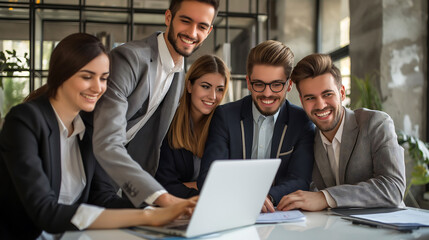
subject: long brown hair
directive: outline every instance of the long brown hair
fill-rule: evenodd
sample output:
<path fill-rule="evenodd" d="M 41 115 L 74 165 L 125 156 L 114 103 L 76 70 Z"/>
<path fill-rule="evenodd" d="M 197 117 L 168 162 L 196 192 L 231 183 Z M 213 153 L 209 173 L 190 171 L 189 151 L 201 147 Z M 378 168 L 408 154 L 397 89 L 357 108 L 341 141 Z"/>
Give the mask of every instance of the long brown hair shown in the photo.
<path fill-rule="evenodd" d="M 203 75 L 211 73 L 220 73 L 225 79 L 225 86 L 222 98 L 219 102 L 222 100 L 226 93 L 230 78 L 230 72 L 226 65 L 219 57 L 212 55 L 204 55 L 196 60 L 192 65 L 186 75 L 185 80 L 185 88 L 182 96 L 168 133 L 168 140 L 171 147 L 175 149 L 183 148 L 190 151 L 195 155 L 201 158 L 203 154 L 206 140 L 211 119 L 213 115 L 214 111 L 207 115 L 203 116 L 201 122 L 204 126 L 200 130 L 192 129 L 190 113 L 191 105 L 191 94 L 187 91 L 186 87 L 189 83 L 193 85 L 197 79 L 201 78 Z"/>
<path fill-rule="evenodd" d="M 38 89 L 29 94 L 24 101 L 27 102 L 32 100 L 42 95 L 45 95 L 50 98 L 54 98 L 59 87 L 67 80 L 92 60 L 101 54 L 105 54 L 108 56 L 107 52 L 104 46 L 97 37 L 84 33 L 76 33 L 70 35 L 65 38 L 56 46 L 51 55 L 48 74 L 47 83 Z"/>

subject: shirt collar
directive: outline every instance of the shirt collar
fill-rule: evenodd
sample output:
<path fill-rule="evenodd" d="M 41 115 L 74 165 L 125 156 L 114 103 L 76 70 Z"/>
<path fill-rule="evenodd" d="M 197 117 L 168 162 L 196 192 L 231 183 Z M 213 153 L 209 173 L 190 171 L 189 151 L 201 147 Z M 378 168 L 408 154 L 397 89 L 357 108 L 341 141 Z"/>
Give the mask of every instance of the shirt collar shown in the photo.
<path fill-rule="evenodd" d="M 343 106 L 343 110 L 342 119 L 340 125 L 334 137 L 333 142 L 335 139 L 339 143 L 341 144 L 343 130 L 344 126 L 345 118 L 345 110 Z M 327 145 L 333 144 L 323 135 L 322 131 L 319 130 L 322 142 Z"/>
<path fill-rule="evenodd" d="M 85 126 L 79 114 L 74 118 L 73 122 L 74 130 L 72 134 L 71 134 L 69 138 L 79 135 L 79 139 L 82 140 L 85 132 Z M 53 109 L 56 116 L 59 127 L 60 133 L 65 135 L 64 136 L 67 138 L 68 134 L 68 130 L 64 124 L 53 106 L 51 105 Z"/>
<path fill-rule="evenodd" d="M 268 117 L 270 116 L 266 116 L 261 113 L 260 112 L 257 108 L 254 102 L 252 100 L 252 113 L 254 121 L 257 123 L 260 116 Z M 270 115 L 274 117 L 274 123 L 276 122 L 277 116 L 278 118 L 280 107 L 274 115 Z"/>
<path fill-rule="evenodd" d="M 165 72 L 169 73 L 170 72 L 179 72 L 183 71 L 184 67 L 184 62 L 182 57 L 179 62 L 175 65 L 167 46 L 164 36 L 165 33 L 161 33 L 157 35 L 158 48 L 161 65 Z"/>

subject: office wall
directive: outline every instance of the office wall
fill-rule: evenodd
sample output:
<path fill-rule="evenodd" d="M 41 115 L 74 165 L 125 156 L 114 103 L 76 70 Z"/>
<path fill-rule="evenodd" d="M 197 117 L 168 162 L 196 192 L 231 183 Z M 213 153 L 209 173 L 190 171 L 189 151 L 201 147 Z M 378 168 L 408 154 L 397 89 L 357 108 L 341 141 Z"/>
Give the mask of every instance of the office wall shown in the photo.
<path fill-rule="evenodd" d="M 402 1 L 398 0 L 384 0 L 382 5 L 383 11 L 383 23 L 382 48 L 380 61 L 381 63 L 381 89 L 386 98 L 385 103 L 386 109 L 396 121 L 397 127 L 412 135 L 427 140 L 426 131 L 426 113 L 427 65 L 427 0 Z"/>
<path fill-rule="evenodd" d="M 427 60 L 427 0 L 404 1 L 400 0 L 375 0 L 373 1 L 350 1 L 350 42 L 351 74 L 356 76 L 363 77 L 367 74 L 374 74 L 374 84 L 381 92 L 384 110 L 392 117 L 397 128 L 422 139 L 426 139 L 426 118 Z M 352 101 L 358 97 L 352 86 Z"/>
<path fill-rule="evenodd" d="M 276 1 L 275 10 L 277 21 L 276 25 L 278 30 L 272 32 L 272 38 L 284 43 L 289 47 L 290 47 L 295 56 L 295 64 L 304 57 L 314 52 L 315 50 L 315 18 L 316 14 L 315 0 L 289 0 L 285 1 Z M 292 103 L 300 106 L 299 94 L 295 86 L 294 86 L 291 92 L 287 93 L 287 99 Z"/>

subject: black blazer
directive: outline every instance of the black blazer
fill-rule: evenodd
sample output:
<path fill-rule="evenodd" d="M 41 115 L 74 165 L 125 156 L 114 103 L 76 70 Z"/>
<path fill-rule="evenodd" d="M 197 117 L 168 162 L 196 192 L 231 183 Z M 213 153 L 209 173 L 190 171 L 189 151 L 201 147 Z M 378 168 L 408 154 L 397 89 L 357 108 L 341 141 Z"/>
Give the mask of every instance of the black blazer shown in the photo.
<path fill-rule="evenodd" d="M 275 203 L 278 203 L 283 196 L 297 190 L 308 190 L 310 182 L 314 159 L 313 153 L 314 133 L 314 125 L 309 119 L 303 109 L 292 104 L 287 101 L 280 108 L 278 117 L 275 123 L 272 141 L 270 158 L 281 158 L 281 164 L 275 177 L 273 185 L 269 192 Z M 199 189 L 201 189 L 210 166 L 213 161 L 220 159 L 251 159 L 253 139 L 253 128 L 252 99 L 250 95 L 240 100 L 217 107 L 211 122 L 210 128 L 201 164 L 200 172 L 197 183 Z"/>
<path fill-rule="evenodd" d="M 169 146 L 167 136 L 162 143 L 159 164 L 155 177 L 158 182 L 162 184 L 169 193 L 182 198 L 187 198 L 198 195 L 200 193 L 195 189 L 189 188 L 182 183 L 192 181 L 193 174 L 194 170 L 193 153 L 187 150 L 183 149 L 174 149 Z"/>
<path fill-rule="evenodd" d="M 0 134 L 0 180 L 1 184 L 0 199 L 0 210 L 1 214 L 0 227 L 0 239 L 34 239 L 44 230 L 51 233 L 59 233 L 69 230 L 78 230 L 70 221 L 81 203 L 87 203 L 107 207 L 133 207 L 130 202 L 119 198 L 111 184 L 110 179 L 98 165 L 92 151 L 92 129 L 87 127 L 82 141 L 78 140 L 86 176 L 87 184 L 76 204 L 70 205 L 58 204 L 61 181 L 61 165 L 59 128 L 55 114 L 47 98 L 43 96 L 28 103 L 21 104 L 11 109 L 5 120 L 2 132 Z"/>

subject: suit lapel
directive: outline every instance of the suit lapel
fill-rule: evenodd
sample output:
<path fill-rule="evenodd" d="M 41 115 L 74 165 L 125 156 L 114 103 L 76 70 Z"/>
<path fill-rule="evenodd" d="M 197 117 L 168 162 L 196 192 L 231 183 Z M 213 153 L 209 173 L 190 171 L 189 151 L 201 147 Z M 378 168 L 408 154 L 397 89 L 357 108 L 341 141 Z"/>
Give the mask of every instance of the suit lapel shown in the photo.
<path fill-rule="evenodd" d="M 179 103 L 179 100 L 183 92 L 184 86 L 184 76 L 183 72 L 176 72 L 174 75 L 171 85 L 168 91 L 167 92 L 165 97 L 161 104 L 169 107 L 162 108 L 163 116 L 174 116 L 174 112 L 172 115 L 171 113 L 171 109 L 176 109 Z"/>
<path fill-rule="evenodd" d="M 158 34 L 164 34 L 162 33 L 158 32 L 154 34 L 147 40 L 147 44 L 150 46 L 151 50 L 150 63 L 149 62 L 150 68 L 152 70 L 148 71 L 151 79 L 156 79 L 157 70 L 158 64 L 158 54 L 159 56 L 158 43 L 157 38 Z M 153 81 L 148 81 L 149 89 L 149 98 L 153 93 L 153 85 L 150 83 Z"/>
<path fill-rule="evenodd" d="M 325 149 L 322 142 L 319 129 L 317 127 L 316 130 L 314 145 L 315 161 L 325 184 L 325 187 L 329 187 L 334 186 L 336 185 L 334 176 L 331 169 L 329 160 Z"/>
<path fill-rule="evenodd" d="M 45 165 L 50 168 L 46 170 L 50 176 L 50 183 L 56 194 L 56 196 L 59 196 L 61 184 L 61 157 L 60 140 L 60 136 L 58 122 L 54 111 L 47 97 L 41 97 L 40 102 L 41 108 L 43 112 L 47 123 L 50 131 L 48 138 L 50 149 L 50 160 L 49 158 L 50 163 Z"/>
<path fill-rule="evenodd" d="M 275 123 L 272 139 L 270 157 L 273 158 L 278 158 L 278 154 L 279 154 L 285 138 L 286 138 L 286 133 L 284 136 L 283 133 L 284 131 L 287 126 L 288 119 L 288 115 L 287 108 L 288 110 L 287 104 L 288 106 L 287 99 L 284 104 L 283 104 L 281 108 L 277 119 Z"/>
<path fill-rule="evenodd" d="M 339 176 L 340 184 L 343 184 L 345 179 L 345 174 L 348 162 L 353 151 L 356 143 L 359 131 L 358 130 L 358 126 L 356 121 L 355 116 L 353 111 L 346 108 L 344 108 L 345 112 L 344 119 L 345 119 L 341 143 L 341 147 L 339 161 Z"/>
<path fill-rule="evenodd" d="M 244 99 L 242 108 L 241 113 L 241 126 L 240 133 L 243 135 L 244 133 L 244 139 L 242 138 L 243 142 L 242 141 L 241 146 L 244 150 L 245 148 L 245 154 L 243 151 L 243 158 L 247 159 L 251 159 L 252 152 L 253 138 L 253 130 L 254 124 L 253 126 L 252 104 L 252 100 L 250 96 L 249 96 L 245 99 Z"/>

